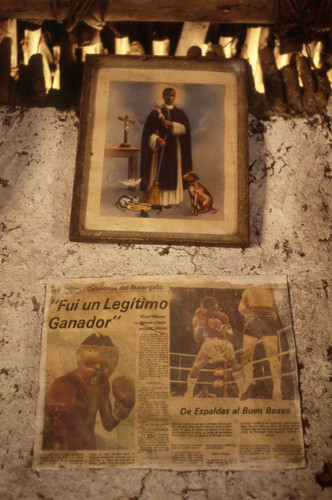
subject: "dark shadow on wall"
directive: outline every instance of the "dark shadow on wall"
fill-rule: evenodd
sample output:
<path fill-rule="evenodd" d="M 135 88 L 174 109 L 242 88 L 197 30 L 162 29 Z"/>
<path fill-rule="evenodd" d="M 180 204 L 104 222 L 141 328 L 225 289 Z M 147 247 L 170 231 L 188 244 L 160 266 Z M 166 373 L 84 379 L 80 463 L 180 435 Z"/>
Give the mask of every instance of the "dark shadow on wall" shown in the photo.
<path fill-rule="evenodd" d="M 263 225 L 263 218 L 267 187 L 267 180 L 269 173 L 269 167 L 264 163 L 267 156 L 267 150 L 265 142 L 265 135 L 268 126 L 266 122 L 250 116 L 248 123 L 249 157 L 249 191 L 250 231 L 250 247 L 256 247 L 261 245 L 261 241 Z"/>

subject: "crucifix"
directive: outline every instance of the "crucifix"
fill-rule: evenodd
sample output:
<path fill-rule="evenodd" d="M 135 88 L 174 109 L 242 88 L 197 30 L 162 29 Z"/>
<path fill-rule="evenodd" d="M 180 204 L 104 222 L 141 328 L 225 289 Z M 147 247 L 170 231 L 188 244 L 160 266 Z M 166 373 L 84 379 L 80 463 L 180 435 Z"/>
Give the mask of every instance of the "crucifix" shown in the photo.
<path fill-rule="evenodd" d="M 124 117 L 120 117 L 119 115 L 118 119 L 124 122 L 124 142 L 119 146 L 122 148 L 130 148 L 130 143 L 129 145 L 128 141 L 129 123 L 133 124 L 136 122 L 128 117 L 127 115 Z"/>

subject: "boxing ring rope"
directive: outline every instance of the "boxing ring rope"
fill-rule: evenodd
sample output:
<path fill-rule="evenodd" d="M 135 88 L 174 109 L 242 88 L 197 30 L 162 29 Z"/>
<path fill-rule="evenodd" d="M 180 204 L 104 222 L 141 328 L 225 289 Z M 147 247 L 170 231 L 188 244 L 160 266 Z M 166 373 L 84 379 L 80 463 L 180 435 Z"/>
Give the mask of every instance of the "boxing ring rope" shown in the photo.
<path fill-rule="evenodd" d="M 178 373 L 178 378 L 169 380 L 173 384 L 187 384 L 187 376 L 185 380 L 180 380 L 181 373 L 190 371 L 191 367 L 182 366 L 182 360 L 185 358 L 193 358 L 193 363 L 197 355 L 171 352 L 170 355 L 179 358 L 179 366 L 170 366 L 171 370 L 176 370 Z M 280 335 L 286 331 L 291 330 L 292 326 L 290 325 L 277 331 L 278 337 L 278 347 L 280 359 L 288 355 L 293 355 L 295 358 L 295 347 L 281 352 L 281 348 Z M 222 369 L 224 373 L 224 377 L 223 386 L 233 386 L 237 384 L 234 380 L 226 380 L 230 376 L 231 368 L 227 368 L 227 362 L 223 360 L 224 366 Z M 263 363 L 270 360 L 268 357 L 264 357 L 252 362 L 253 365 L 262 365 L 264 371 Z M 281 378 L 296 375 L 296 369 L 291 371 L 283 372 Z M 272 379 L 272 375 L 265 375 L 263 376 L 254 377 L 256 381 Z M 208 386 L 208 385 L 213 386 L 213 382 L 205 381 L 197 381 L 195 385 Z M 209 373 L 214 374 L 216 369 L 203 368 L 199 373 Z M 241 348 L 235 351 L 236 356 L 244 350 Z M 258 340 L 257 345 L 262 343 L 262 340 Z"/>

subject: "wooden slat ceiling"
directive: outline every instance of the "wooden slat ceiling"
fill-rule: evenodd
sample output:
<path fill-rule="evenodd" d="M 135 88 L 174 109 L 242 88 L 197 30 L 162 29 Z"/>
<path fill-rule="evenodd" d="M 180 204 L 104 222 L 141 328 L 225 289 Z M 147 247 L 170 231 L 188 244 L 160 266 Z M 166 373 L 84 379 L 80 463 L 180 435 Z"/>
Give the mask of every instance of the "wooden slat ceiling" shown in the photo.
<path fill-rule="evenodd" d="M 65 107 L 78 106 L 85 57 L 87 53 L 101 54 L 158 55 L 201 57 L 239 57 L 249 62 L 249 109 L 258 116 L 324 113 L 331 90 L 329 80 L 332 81 L 332 53 L 329 27 L 332 23 L 332 3 L 321 0 L 161 0 L 48 0 L 0 0 L 0 103 Z"/>
<path fill-rule="evenodd" d="M 100 10 L 102 5 L 106 6 L 104 17 L 105 21 L 151 21 L 182 22 L 186 21 L 228 23 L 271 24 L 275 21 L 276 9 L 276 0 L 270 0 L 157 0 L 109 0 L 108 2 L 94 1 L 96 8 Z M 70 11 L 75 2 L 68 0 L 16 0 L 12 2 L 5 0 L 0 0 L 0 17 L 4 18 L 29 19 L 40 20 L 49 19 L 63 20 L 67 18 Z"/>

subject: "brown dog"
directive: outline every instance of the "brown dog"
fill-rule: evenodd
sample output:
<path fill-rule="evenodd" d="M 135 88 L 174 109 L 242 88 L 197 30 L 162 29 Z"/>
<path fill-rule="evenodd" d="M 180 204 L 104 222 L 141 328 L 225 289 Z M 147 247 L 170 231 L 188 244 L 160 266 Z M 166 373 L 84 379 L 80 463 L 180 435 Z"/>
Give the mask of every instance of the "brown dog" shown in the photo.
<path fill-rule="evenodd" d="M 200 213 L 205 213 L 213 210 L 212 214 L 218 212 L 213 205 L 213 199 L 211 195 L 207 189 L 199 182 L 199 178 L 197 174 L 193 171 L 189 171 L 183 175 L 184 180 L 187 181 L 189 194 L 190 196 L 192 209 L 190 215 L 196 215 L 196 216 Z"/>

